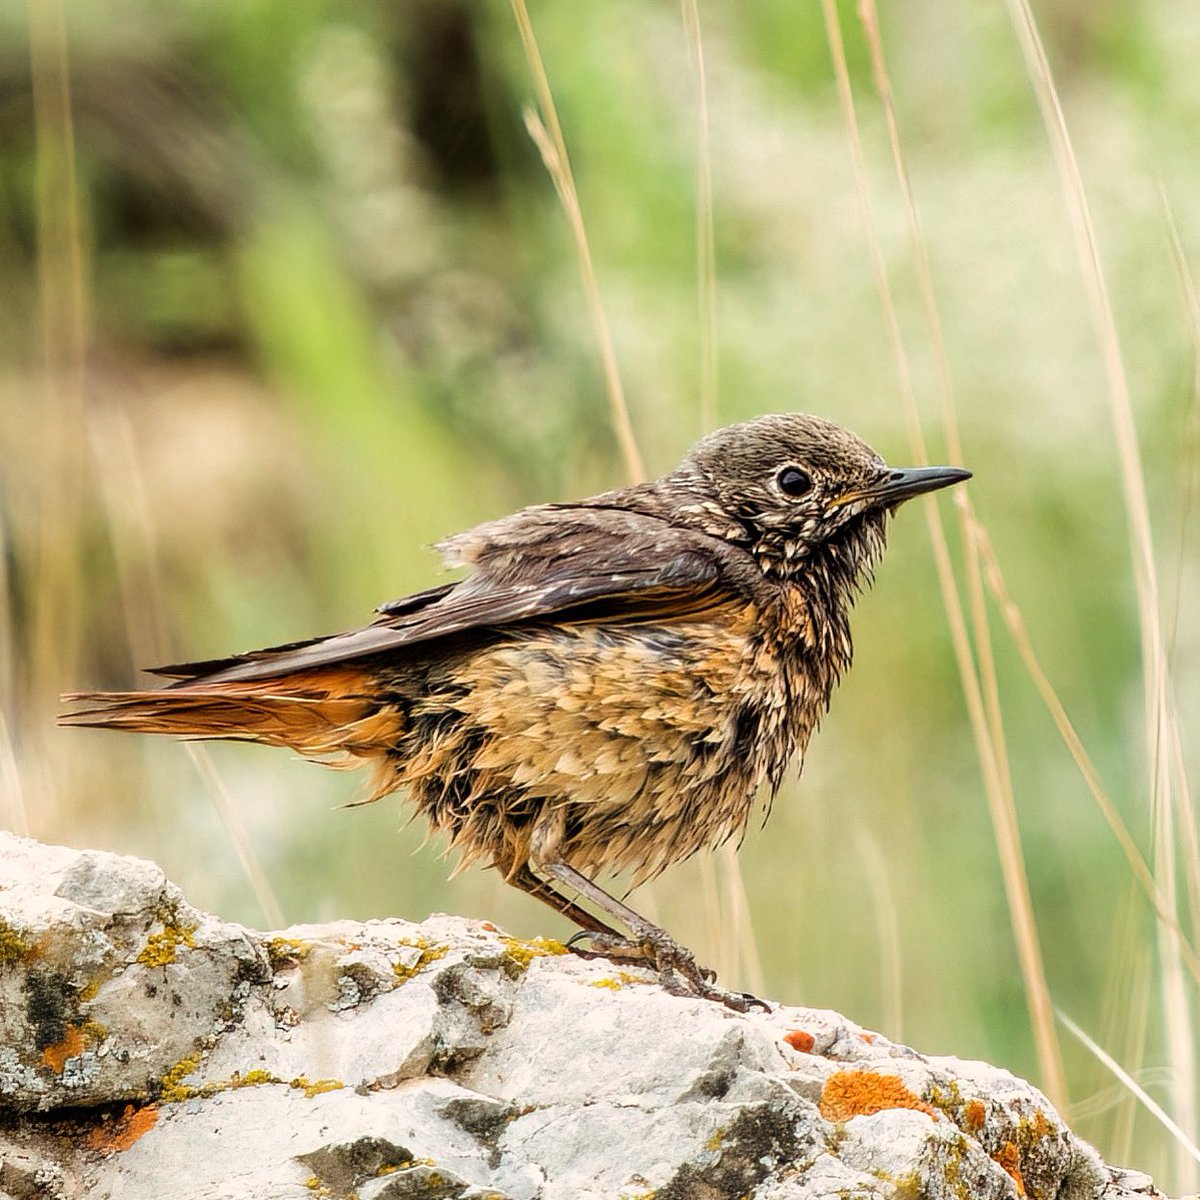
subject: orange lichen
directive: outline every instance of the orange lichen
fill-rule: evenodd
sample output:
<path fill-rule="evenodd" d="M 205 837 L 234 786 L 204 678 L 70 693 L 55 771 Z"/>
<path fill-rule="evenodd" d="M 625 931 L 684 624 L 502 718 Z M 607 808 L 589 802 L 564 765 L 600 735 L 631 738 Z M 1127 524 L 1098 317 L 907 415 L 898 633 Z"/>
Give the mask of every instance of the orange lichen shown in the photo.
<path fill-rule="evenodd" d="M 91 1131 L 86 1139 L 88 1147 L 94 1151 L 109 1154 L 128 1150 L 156 1124 L 160 1110 L 154 1105 L 139 1107 L 127 1104 L 121 1117 L 114 1122 L 101 1125 Z"/>
<path fill-rule="evenodd" d="M 819 1102 L 820 1113 L 827 1120 L 837 1122 L 844 1121 L 856 1116 L 874 1114 L 885 1110 L 901 1108 L 923 1112 L 936 1120 L 940 1118 L 937 1111 L 909 1090 L 898 1076 L 877 1074 L 869 1071 L 838 1071 L 826 1079 Z"/>
<path fill-rule="evenodd" d="M 1042 1111 L 1038 1110 L 1027 1124 L 1023 1132 L 1027 1131 L 1032 1141 L 1040 1141 L 1057 1133 L 1055 1126 L 1051 1123 Z"/>
<path fill-rule="evenodd" d="M 1027 1194 L 1020 1168 L 1020 1156 L 1017 1146 L 1012 1142 L 1008 1140 L 998 1152 L 992 1155 L 993 1160 L 1012 1177 L 1016 1185 L 1018 1196 L 1023 1197 Z"/>
<path fill-rule="evenodd" d="M 973 1134 L 978 1133 L 984 1126 L 986 1119 L 986 1108 L 982 1101 L 975 1098 L 966 1104 L 963 1113 L 963 1123 L 967 1131 Z"/>
<path fill-rule="evenodd" d="M 42 1063 L 57 1074 L 61 1074 L 68 1059 L 78 1056 L 84 1050 L 86 1043 L 83 1033 L 79 1026 L 68 1024 L 62 1040 L 56 1044 L 45 1048 L 42 1053 Z"/>
<path fill-rule="evenodd" d="M 783 1039 L 792 1048 L 803 1053 L 809 1053 L 813 1050 L 815 1043 L 813 1035 L 803 1030 L 796 1029 L 788 1032 Z"/>

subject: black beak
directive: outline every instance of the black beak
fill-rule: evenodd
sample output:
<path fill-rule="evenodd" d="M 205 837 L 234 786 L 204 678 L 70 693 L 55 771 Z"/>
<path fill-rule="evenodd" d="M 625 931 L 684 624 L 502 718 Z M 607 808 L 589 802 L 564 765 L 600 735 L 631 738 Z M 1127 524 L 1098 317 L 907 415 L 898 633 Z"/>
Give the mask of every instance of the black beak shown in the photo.
<path fill-rule="evenodd" d="M 972 478 L 972 472 L 958 467 L 937 466 L 897 469 L 891 469 L 877 482 L 850 492 L 836 499 L 830 507 L 839 507 L 855 501 L 866 501 L 870 507 L 890 508 L 923 493 L 934 491 Z"/>
<path fill-rule="evenodd" d="M 891 507 L 918 495 L 953 485 L 971 478 L 973 472 L 957 467 L 936 466 L 898 469 L 890 470 L 880 483 L 869 489 L 868 493 L 875 497 L 877 504 Z"/>

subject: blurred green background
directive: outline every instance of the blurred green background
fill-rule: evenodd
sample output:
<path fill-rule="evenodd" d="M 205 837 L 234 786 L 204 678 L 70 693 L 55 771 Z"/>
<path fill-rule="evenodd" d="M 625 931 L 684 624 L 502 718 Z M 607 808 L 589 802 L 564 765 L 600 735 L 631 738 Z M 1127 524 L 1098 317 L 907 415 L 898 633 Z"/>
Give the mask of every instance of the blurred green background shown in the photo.
<path fill-rule="evenodd" d="M 392 5 L 328 0 L 0 1 L 0 752 L 1 820 L 41 838 L 153 857 L 198 905 L 255 925 L 276 915 L 238 853 L 259 864 L 286 922 L 450 911 L 491 919 L 522 936 L 568 932 L 552 913 L 475 869 L 454 879 L 397 798 L 346 812 L 358 782 L 259 748 L 215 745 L 196 757 L 178 743 L 53 728 L 60 690 L 138 685 L 140 666 L 266 645 L 364 623 L 375 604 L 439 580 L 432 540 L 525 503 L 578 496 L 624 482 L 568 225 L 521 117 L 534 89 L 508 5 L 429 0 Z M 1134 579 L 1106 383 L 1046 136 L 1006 6 L 998 0 L 880 0 L 883 40 L 954 377 L 972 495 L 1045 666 L 1144 854 L 1154 843 Z M 986 1058 L 1036 1078 L 1037 1068 L 992 832 L 924 520 L 915 505 L 895 522 L 888 559 L 856 615 L 857 660 L 806 763 L 739 855 L 748 918 L 726 860 L 685 864 L 635 897 L 733 983 L 795 1003 L 832 1007 L 926 1051 Z M 713 177 L 719 423 L 795 408 L 845 422 L 898 464 L 909 459 L 898 374 L 875 290 L 820 4 L 700 0 Z M 1172 212 L 1184 261 L 1200 253 L 1200 7 L 1183 0 L 1041 0 L 1035 10 L 1083 172 L 1132 389 L 1159 553 L 1159 583 L 1189 777 L 1194 779 L 1200 684 L 1196 530 L 1196 334 L 1166 214 Z M 697 298 L 697 82 L 680 9 L 669 2 L 539 3 L 530 8 L 561 118 L 639 444 L 653 474 L 670 468 L 700 432 L 703 329 Z M 998 671 L 1018 814 L 1052 997 L 1196 1133 L 1195 980 L 1170 1020 L 1153 915 L 997 620 Z M 875 218 L 935 462 L 945 459 L 932 341 L 922 315 L 906 218 L 856 6 L 839 5 Z M 1089 1054 L 1063 1035 L 1076 1126 L 1108 1154 L 1193 1188 L 1177 1149 Z M 1176 825 L 1180 920 L 1198 936 L 1194 821 Z"/>

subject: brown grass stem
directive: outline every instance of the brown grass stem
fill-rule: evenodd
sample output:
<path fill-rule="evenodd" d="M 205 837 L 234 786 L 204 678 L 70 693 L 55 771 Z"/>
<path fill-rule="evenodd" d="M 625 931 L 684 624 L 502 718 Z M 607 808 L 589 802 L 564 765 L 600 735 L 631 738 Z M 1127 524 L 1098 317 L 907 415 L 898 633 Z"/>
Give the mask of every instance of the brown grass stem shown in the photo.
<path fill-rule="evenodd" d="M 84 381 L 87 329 L 83 225 L 80 213 L 65 15 L 62 0 L 29 0 L 29 32 L 36 158 L 35 198 L 42 375 L 39 447 L 43 455 L 33 587 L 30 677 L 49 685 L 37 698 L 53 696 L 72 674 L 78 657 L 80 610 L 77 599 L 83 592 L 74 534 L 82 504 Z M 27 714 L 34 724 L 30 744 L 44 745 L 49 714 L 43 702 Z M 59 759 L 48 751 L 39 756 L 40 768 L 49 777 Z M 59 794 L 57 786 L 40 790 L 51 805 Z"/>
<path fill-rule="evenodd" d="M 884 54 L 878 14 L 874 0 L 860 0 L 858 10 L 871 60 L 873 76 L 883 109 L 897 182 L 904 201 L 916 278 L 930 337 L 942 406 L 943 423 L 947 439 L 947 448 L 952 461 L 962 461 L 963 457 L 952 378 L 926 241 L 923 234 L 910 177 L 902 147 L 892 88 Z"/>
<path fill-rule="evenodd" d="M 700 431 L 707 432 L 716 427 L 718 407 L 718 375 L 715 240 L 713 210 L 713 193 L 708 96 L 704 54 L 697 0 L 681 0 L 683 20 L 695 76 L 697 114 L 695 190 L 696 194 L 696 252 L 701 356 L 699 382 Z"/>
<path fill-rule="evenodd" d="M 947 541 L 935 506 L 927 503 L 925 510 L 955 653 L 984 780 L 1038 1059 L 1043 1081 L 1051 1100 L 1065 1111 L 1069 1102 L 1066 1080 L 1027 879 L 1007 767 L 999 762 L 1000 749 L 993 738 L 994 725 L 972 653 L 965 615 L 954 579 Z M 874 277 L 897 370 L 910 439 L 919 462 L 927 461 L 912 377 L 873 215 L 847 60 L 835 0 L 821 0 L 839 97 L 848 136 L 857 198 Z"/>
<path fill-rule="evenodd" d="M 917 282 L 932 347 L 948 449 L 953 461 L 964 461 L 952 376 L 927 248 L 902 145 L 890 77 L 886 63 L 878 14 L 874 0 L 860 0 L 858 10 L 871 60 L 873 76 L 884 113 L 897 184 L 904 203 Z M 996 768 L 1000 776 L 1002 795 L 1007 798 L 1003 820 L 1016 823 L 1015 802 L 996 666 L 981 568 L 975 544 L 968 531 L 975 516 L 969 493 L 964 492 L 955 497 L 960 536 L 964 552 L 968 602 L 975 649 L 975 661 Z M 1053 1026 L 1043 1009 L 1043 1020 Z M 1013 842 L 1009 833 L 1004 841 Z"/>
<path fill-rule="evenodd" d="M 694 71 L 697 116 L 695 189 L 696 193 L 696 251 L 699 330 L 700 336 L 699 417 L 701 433 L 714 429 L 718 421 L 717 301 L 711 148 L 707 80 L 703 43 L 697 0 L 681 0 L 682 17 Z M 704 874 L 712 873 L 712 882 L 724 902 L 720 910 L 720 927 L 732 936 L 721 938 L 722 952 L 729 941 L 737 948 L 738 969 L 750 990 L 757 993 L 765 989 L 761 958 L 752 922 L 740 862 L 734 848 L 726 845 L 719 853 L 720 877 L 712 860 L 705 863 Z"/>
<path fill-rule="evenodd" d="M 721 916 L 722 943 L 731 941 L 736 949 L 737 965 L 737 976 L 753 994 L 762 995 L 766 990 L 766 983 L 757 934 L 754 926 L 743 874 L 736 847 L 727 843 L 718 850 L 717 860 L 724 885 L 719 891 L 724 903 Z"/>
<path fill-rule="evenodd" d="M 1165 899 L 1174 909 L 1177 856 L 1173 831 L 1177 818 L 1169 750 L 1178 716 L 1173 702 L 1164 642 L 1148 503 L 1130 392 L 1111 303 L 1082 176 L 1057 89 L 1028 0 L 1006 0 L 1049 142 L 1094 332 L 1104 368 L 1129 528 L 1130 547 L 1141 626 L 1149 784 L 1155 840 L 1155 867 Z M 1176 1068 L 1171 1083 L 1172 1105 L 1180 1121 L 1191 1130 L 1197 1128 L 1195 1041 L 1178 953 L 1180 941 L 1159 924 L 1164 1025 Z M 1184 1189 L 1192 1191 L 1200 1177 L 1193 1164 L 1176 1155 Z"/>
<path fill-rule="evenodd" d="M 28 811 L 19 765 L 12 739 L 4 713 L 4 706 L 0 704 L 0 793 L 3 797 L 7 826 L 12 831 L 25 836 L 31 833 Z"/>
<path fill-rule="evenodd" d="M 1182 594 L 1190 528 L 1200 499 L 1200 296 L 1182 243 L 1174 213 L 1164 189 L 1160 188 L 1160 197 L 1184 304 L 1193 351 L 1192 391 L 1183 433 L 1183 468 L 1179 486 L 1177 545 L 1177 567 L 1172 594 L 1171 616 L 1166 638 L 1167 663 L 1172 667 L 1178 642 L 1179 621 L 1183 609 Z M 1176 722 L 1172 757 L 1179 809 L 1179 828 L 1184 847 L 1182 855 L 1193 937 L 1200 937 L 1200 830 L 1187 779 L 1178 727 Z"/>
<path fill-rule="evenodd" d="M 533 81 L 539 111 L 527 109 L 524 115 L 526 127 L 537 148 L 562 204 L 573 236 L 588 310 L 601 362 L 614 432 L 620 448 L 629 482 L 638 482 L 646 477 L 644 463 L 635 438 L 620 376 L 611 329 L 599 287 L 568 153 L 542 57 L 524 0 L 511 0 L 511 5 Z"/>
<path fill-rule="evenodd" d="M 262 912 L 270 928 L 282 929 L 286 924 L 282 909 L 266 875 L 260 865 L 236 806 L 220 778 L 206 748 L 193 742 L 184 742 L 185 747 L 207 788 L 222 825 L 226 830 L 244 875 L 250 884 Z"/>
<path fill-rule="evenodd" d="M 1182 956 L 1194 978 L 1200 983 L 1200 957 L 1187 940 L 1176 915 L 1137 846 L 1132 835 L 1102 784 L 1098 772 L 1035 652 L 1020 610 L 1010 597 L 1000 566 L 985 529 L 976 523 L 973 533 L 979 545 L 988 586 L 1026 669 L 1097 805 L 1122 849 L 1133 875 L 1153 906 L 1160 921 L 1172 930 L 1178 940 Z"/>
<path fill-rule="evenodd" d="M 563 132 L 537 40 L 524 0 L 510 0 L 537 97 L 539 111 L 525 110 L 525 123 L 555 187 L 572 232 L 589 313 L 604 372 L 612 422 L 630 483 L 645 479 L 645 466 L 635 437 L 621 382 L 612 335 L 599 287 Z M 711 202 L 711 164 L 709 160 L 707 100 L 697 12 L 693 29 L 688 29 L 699 74 L 700 144 L 697 217 L 702 353 L 701 388 L 701 424 L 715 423 L 716 354 L 715 343 L 715 278 Z M 753 986 L 761 986 L 761 964 L 738 863 L 726 864 L 727 887 L 725 913 L 732 923 L 721 945 L 730 940 L 744 948 L 745 966 Z M 701 868 L 713 873 L 708 883 L 716 887 L 715 867 L 709 862 Z M 688 0 L 684 0 L 685 25 L 688 20 Z"/>
<path fill-rule="evenodd" d="M 879 937 L 880 989 L 883 1029 L 891 1041 L 903 1041 L 903 963 L 900 928 L 897 916 L 898 907 L 891 879 L 892 866 L 879 843 L 868 829 L 861 827 L 855 832 L 858 857 L 867 865 L 864 875 L 869 891 Z"/>
<path fill-rule="evenodd" d="M 896 181 L 904 203 L 915 270 L 924 316 L 929 329 L 948 451 L 952 461 L 964 461 L 952 376 L 927 246 L 902 145 L 891 82 L 886 63 L 877 8 L 874 0 L 860 0 L 858 10 L 871 60 L 873 76 L 884 113 Z M 999 688 L 983 583 L 976 548 L 967 531 L 974 515 L 969 492 L 956 495 L 956 509 L 964 554 L 969 606 L 978 670 L 995 758 L 1005 792 L 1012 795 L 1011 771 L 1004 730 Z"/>
<path fill-rule="evenodd" d="M 1200 1149 L 1188 1135 L 1123 1067 L 1077 1024 L 1060 1010 L 1056 1012 L 1059 1020 L 1101 1064 L 1109 1070 L 1132 1095 L 1136 1096 L 1150 1114 L 1163 1125 L 1172 1136 L 1180 1150 L 1190 1159 L 1200 1164 Z"/>

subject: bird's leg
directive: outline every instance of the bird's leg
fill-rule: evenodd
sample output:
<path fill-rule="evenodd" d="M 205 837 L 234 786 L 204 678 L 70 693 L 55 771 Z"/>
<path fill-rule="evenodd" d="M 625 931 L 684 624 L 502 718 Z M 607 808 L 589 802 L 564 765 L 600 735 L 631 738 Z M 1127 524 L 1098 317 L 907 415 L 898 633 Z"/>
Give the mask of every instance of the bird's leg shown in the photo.
<path fill-rule="evenodd" d="M 663 930 L 611 895 L 584 875 L 564 862 L 551 860 L 538 864 L 545 873 L 590 901 L 628 929 L 631 939 L 615 938 L 610 931 L 590 930 L 592 943 L 600 952 L 622 957 L 642 957 L 652 961 L 666 990 L 673 994 L 697 996 L 717 1001 L 736 1011 L 745 1011 L 755 1004 L 767 1010 L 767 1004 L 748 994 L 732 992 L 716 985 L 714 972 L 699 965 L 693 954 Z"/>
<path fill-rule="evenodd" d="M 546 904 L 586 931 L 586 935 L 619 942 L 625 940 L 616 931 L 588 911 L 561 894 L 548 883 L 538 878 L 528 867 L 523 865 L 507 876 L 505 881 Z"/>
<path fill-rule="evenodd" d="M 565 943 L 574 953 L 586 958 L 603 957 L 643 963 L 648 955 L 642 945 L 631 941 L 551 886 L 548 882 L 538 878 L 526 865 L 506 875 L 506 881 L 549 906 L 582 928 Z M 578 943 L 581 938 L 592 941 L 592 950 L 583 950 Z"/>

